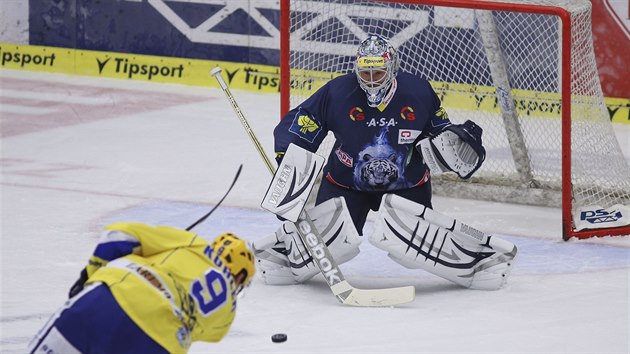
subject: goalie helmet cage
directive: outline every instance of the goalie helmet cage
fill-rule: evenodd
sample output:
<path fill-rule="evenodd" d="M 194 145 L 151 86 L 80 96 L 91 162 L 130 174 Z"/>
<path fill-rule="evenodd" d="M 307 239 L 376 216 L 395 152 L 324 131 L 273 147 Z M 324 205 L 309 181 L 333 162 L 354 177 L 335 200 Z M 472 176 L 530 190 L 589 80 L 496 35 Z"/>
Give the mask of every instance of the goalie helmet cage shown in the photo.
<path fill-rule="evenodd" d="M 331 78 L 351 71 L 358 43 L 369 34 L 379 34 L 389 39 L 401 55 L 401 70 L 422 76 L 429 80 L 453 122 L 458 124 L 470 118 L 484 129 L 483 140 L 488 153 L 485 163 L 470 180 L 463 181 L 446 174 L 432 179 L 434 192 L 439 195 L 525 204 L 562 207 L 563 239 L 599 236 L 630 235 L 630 226 L 577 230 L 572 218 L 579 215 L 579 208 L 589 206 L 609 207 L 630 202 L 630 170 L 616 139 L 603 98 L 594 56 L 591 32 L 591 3 L 586 0 L 520 0 L 516 1 L 434 0 L 397 1 L 385 0 L 349 0 L 329 1 L 281 0 L 281 115 L 308 97 Z M 318 151 L 328 157 L 334 140 L 328 136 Z"/>

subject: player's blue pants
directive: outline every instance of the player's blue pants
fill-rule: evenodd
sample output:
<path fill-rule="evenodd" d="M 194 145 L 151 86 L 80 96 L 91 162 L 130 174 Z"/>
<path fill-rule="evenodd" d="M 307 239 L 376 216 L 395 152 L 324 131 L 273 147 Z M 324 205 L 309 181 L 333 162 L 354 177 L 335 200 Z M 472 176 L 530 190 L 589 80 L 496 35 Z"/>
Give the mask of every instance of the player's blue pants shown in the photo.
<path fill-rule="evenodd" d="M 86 287 L 83 291 L 67 301 L 49 320 L 32 341 L 29 347 L 30 353 L 61 353 L 66 354 L 85 353 L 119 354 L 126 353 L 145 354 L 169 353 L 142 331 L 128 316 L 116 301 L 107 286 L 100 284 L 94 284 Z"/>
<path fill-rule="evenodd" d="M 386 192 L 360 191 L 352 190 L 338 186 L 323 178 L 319 188 L 316 200 L 316 205 L 335 197 L 344 197 L 352 219 L 359 234 L 363 234 L 362 230 L 368 216 L 369 210 L 377 211 L 381 202 L 382 196 L 387 193 L 394 194 L 423 205 L 432 209 L 431 199 L 432 199 L 431 183 L 430 179 L 421 185 L 415 188 Z"/>

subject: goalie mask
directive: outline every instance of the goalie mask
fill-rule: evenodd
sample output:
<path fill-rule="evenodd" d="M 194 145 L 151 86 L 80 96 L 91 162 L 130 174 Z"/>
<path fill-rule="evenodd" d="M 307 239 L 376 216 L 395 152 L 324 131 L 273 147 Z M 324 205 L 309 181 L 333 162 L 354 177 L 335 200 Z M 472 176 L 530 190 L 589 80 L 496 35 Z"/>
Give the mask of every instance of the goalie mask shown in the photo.
<path fill-rule="evenodd" d="M 229 269 L 235 280 L 237 288 L 236 294 L 238 294 L 251 283 L 255 273 L 254 254 L 247 246 L 245 241 L 230 233 L 225 233 L 218 236 L 211 245 L 214 251 Z"/>
<path fill-rule="evenodd" d="M 360 43 L 357 52 L 357 58 L 355 64 L 355 71 L 360 86 L 366 93 L 369 107 L 376 107 L 381 104 L 385 96 L 392 85 L 398 72 L 399 64 L 398 54 L 392 45 L 385 39 L 377 35 L 372 35 Z"/>

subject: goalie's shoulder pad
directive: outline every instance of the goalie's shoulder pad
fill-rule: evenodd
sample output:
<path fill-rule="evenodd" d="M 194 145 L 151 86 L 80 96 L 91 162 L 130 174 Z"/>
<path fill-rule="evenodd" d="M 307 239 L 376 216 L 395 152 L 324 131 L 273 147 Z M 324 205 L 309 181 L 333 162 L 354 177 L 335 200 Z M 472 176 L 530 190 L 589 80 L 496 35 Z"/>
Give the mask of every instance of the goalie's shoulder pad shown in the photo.
<path fill-rule="evenodd" d="M 454 132 L 476 152 L 481 162 L 485 161 L 486 152 L 483 146 L 482 139 L 483 129 L 478 125 L 470 120 L 468 120 L 462 124 L 457 124 L 450 125 L 444 128 L 444 130 L 448 130 Z"/>

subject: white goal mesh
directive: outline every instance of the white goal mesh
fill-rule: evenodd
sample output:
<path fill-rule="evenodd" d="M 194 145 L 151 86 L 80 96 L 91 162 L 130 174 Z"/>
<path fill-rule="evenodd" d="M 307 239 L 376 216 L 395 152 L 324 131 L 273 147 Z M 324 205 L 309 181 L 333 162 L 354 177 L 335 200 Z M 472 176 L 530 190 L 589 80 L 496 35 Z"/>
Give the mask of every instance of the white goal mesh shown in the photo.
<path fill-rule="evenodd" d="M 615 137 L 603 99 L 594 56 L 591 33 L 590 2 L 584 0 L 568 1 L 536 1 L 500 2 L 462 1 L 454 7 L 443 7 L 424 4 L 420 1 L 310 1 L 290 0 L 289 57 L 291 88 L 281 93 L 289 96 L 290 108 L 297 105 L 332 77 L 352 70 L 357 44 L 369 34 L 376 33 L 388 38 L 400 53 L 402 70 L 425 77 L 431 82 L 453 122 L 458 124 L 470 118 L 484 129 L 483 139 L 488 156 L 481 169 L 468 182 L 449 175 L 433 179 L 434 193 L 443 195 L 553 206 L 562 205 L 563 162 L 571 169 L 571 179 L 563 179 L 566 186 L 572 186 L 572 206 L 630 204 L 630 171 Z M 562 134 L 562 107 L 570 107 L 571 145 Z M 570 15 L 570 36 L 563 36 L 562 15 Z M 326 141 L 319 152 L 328 157 L 332 143 Z M 550 7 L 562 9 L 557 15 Z M 563 98 L 563 77 L 565 91 L 570 90 Z M 562 55 L 570 49 L 571 57 Z"/>

